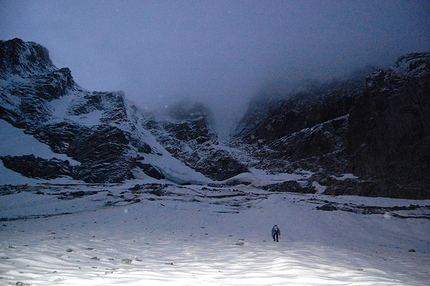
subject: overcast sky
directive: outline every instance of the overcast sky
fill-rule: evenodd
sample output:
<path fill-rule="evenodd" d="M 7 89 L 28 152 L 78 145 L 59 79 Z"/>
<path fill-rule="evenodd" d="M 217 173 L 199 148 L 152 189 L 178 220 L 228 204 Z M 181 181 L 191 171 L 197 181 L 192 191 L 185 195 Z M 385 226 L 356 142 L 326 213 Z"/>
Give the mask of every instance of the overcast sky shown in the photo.
<path fill-rule="evenodd" d="M 398 57 L 406 53 L 430 51 L 430 1 L 363 0 L 269 1 L 260 0 L 166 1 L 98 1 L 94 0 L 82 1 L 32 1 L 0 0 L 0 39 L 6 40 L 18 37 L 26 41 L 34 41 L 48 48 L 52 60 L 57 67 L 69 67 L 76 82 L 88 90 L 107 91 L 123 90 L 127 98 L 144 108 L 160 107 L 185 96 L 199 99 L 212 105 L 220 123 L 236 121 L 242 113 L 249 98 L 255 94 L 261 85 L 280 80 L 291 81 L 309 78 L 322 79 L 337 77 L 368 64 L 393 64 Z"/>

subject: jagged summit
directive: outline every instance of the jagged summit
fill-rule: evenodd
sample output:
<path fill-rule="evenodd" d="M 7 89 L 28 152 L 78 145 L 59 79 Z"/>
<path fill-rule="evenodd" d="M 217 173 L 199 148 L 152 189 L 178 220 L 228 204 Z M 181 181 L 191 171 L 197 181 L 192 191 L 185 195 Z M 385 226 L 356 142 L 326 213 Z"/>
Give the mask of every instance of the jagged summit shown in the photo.
<path fill-rule="evenodd" d="M 49 56 L 49 51 L 44 47 L 33 42 L 25 42 L 20 39 L 16 38 L 8 41 L 0 41 L 0 78 L 4 80 L 10 75 L 16 75 L 25 78 L 39 74 L 53 71 L 57 69 L 53 64 Z"/>
<path fill-rule="evenodd" d="M 0 41 L 0 127 L 38 140 L 37 144 L 50 150 L 51 155 L 38 156 L 33 147 L 10 150 L 3 147 L 0 154 L 3 170 L 13 171 L 29 178 L 51 180 L 64 177 L 88 183 L 119 183 L 133 179 L 149 182 L 172 182 L 182 184 L 254 184 L 267 190 L 333 194 L 346 194 L 414 198 L 430 198 L 430 192 L 430 116 L 430 53 L 411 54 L 401 57 L 390 69 L 379 69 L 364 76 L 360 72 L 351 77 L 318 85 L 314 83 L 284 97 L 275 96 L 267 100 L 263 97 L 252 101 L 247 112 L 240 122 L 230 142 L 220 142 L 211 122 L 212 115 L 208 107 L 198 103 L 184 101 L 167 110 L 167 116 L 142 111 L 126 99 L 122 92 L 92 92 L 84 89 L 74 82 L 71 72 L 68 68 L 57 69 L 50 60 L 48 50 L 37 44 L 15 39 L 8 41 Z M 266 184 L 256 178 L 256 173 L 280 177 L 275 184 Z M 4 137 L 0 142 L 10 142 Z"/>

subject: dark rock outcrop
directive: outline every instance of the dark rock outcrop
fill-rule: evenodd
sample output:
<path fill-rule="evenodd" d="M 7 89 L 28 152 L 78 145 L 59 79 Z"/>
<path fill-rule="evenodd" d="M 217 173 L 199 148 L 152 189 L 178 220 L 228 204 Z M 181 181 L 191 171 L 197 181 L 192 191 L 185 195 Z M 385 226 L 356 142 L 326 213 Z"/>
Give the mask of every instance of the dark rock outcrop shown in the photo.
<path fill-rule="evenodd" d="M 303 193 L 309 193 L 313 194 L 317 192 L 314 188 L 305 186 L 301 186 L 297 181 L 287 181 L 285 182 L 276 184 L 272 184 L 264 186 L 263 189 L 268 191 L 275 192 L 284 192 Z"/>
<path fill-rule="evenodd" d="M 64 176 L 71 176 L 73 173 L 73 168 L 68 161 L 59 160 L 55 158 L 48 160 L 30 155 L 25 155 L 23 156 L 8 156 L 0 157 L 5 167 L 10 169 L 23 175 L 30 178 L 53 179 Z"/>
<path fill-rule="evenodd" d="M 145 164 L 140 162 L 136 162 L 136 165 L 147 175 L 153 178 L 160 180 L 165 178 L 164 174 L 154 166 L 150 164 Z"/>
<path fill-rule="evenodd" d="M 195 170 L 202 173 L 215 180 L 220 181 L 228 179 L 241 173 L 247 172 L 248 170 L 244 165 L 236 160 L 230 153 L 225 150 L 220 149 L 218 150 L 214 149 L 206 152 L 205 157 L 204 157 L 194 165 Z"/>
<path fill-rule="evenodd" d="M 87 182 L 97 183 L 106 182 L 121 182 L 127 179 L 133 178 L 131 171 L 133 164 L 133 159 L 125 154 L 126 153 L 129 141 L 124 132 L 115 127 L 102 125 L 93 129 L 88 129 L 81 133 L 70 143 L 67 153 L 68 155 L 81 163 L 77 177 Z"/>

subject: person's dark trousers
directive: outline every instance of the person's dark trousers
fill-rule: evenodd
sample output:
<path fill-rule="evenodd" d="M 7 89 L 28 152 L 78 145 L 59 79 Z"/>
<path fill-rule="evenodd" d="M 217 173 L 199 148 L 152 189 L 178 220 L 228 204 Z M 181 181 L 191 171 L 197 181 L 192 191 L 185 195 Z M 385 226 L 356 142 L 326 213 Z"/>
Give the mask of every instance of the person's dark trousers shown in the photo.
<path fill-rule="evenodd" d="M 273 237 L 274 241 L 278 242 L 278 234 L 276 231 L 273 235 Z"/>

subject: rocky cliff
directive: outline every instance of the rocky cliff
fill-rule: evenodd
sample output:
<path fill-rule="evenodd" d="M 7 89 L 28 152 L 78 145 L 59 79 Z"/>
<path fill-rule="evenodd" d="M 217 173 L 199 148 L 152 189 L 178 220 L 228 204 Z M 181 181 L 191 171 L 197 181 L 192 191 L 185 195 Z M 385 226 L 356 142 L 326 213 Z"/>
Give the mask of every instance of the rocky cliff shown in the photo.
<path fill-rule="evenodd" d="M 347 141 L 347 153 L 349 157 L 350 170 L 355 174 L 379 182 L 378 186 L 381 195 L 387 195 L 396 191 L 401 197 L 402 193 L 427 194 L 430 189 L 430 54 L 410 54 L 400 58 L 393 67 L 387 70 L 378 70 L 366 78 L 366 88 L 349 113 Z"/>
<path fill-rule="evenodd" d="M 263 95 L 254 100 L 239 125 L 234 136 L 234 144 L 243 148 L 256 157 L 254 163 L 257 167 L 269 169 L 273 172 L 291 171 L 299 169 L 314 171 L 314 176 L 310 181 L 316 180 L 324 189 L 326 194 L 347 194 L 377 196 L 428 198 L 430 194 L 430 171 L 429 167 L 430 137 L 429 123 L 430 105 L 430 54 L 410 54 L 399 59 L 392 68 L 386 70 L 378 69 L 366 77 L 361 74 L 345 80 L 339 80 L 324 84 L 306 91 L 267 99 Z M 349 174 L 359 177 L 346 179 L 340 174 Z"/>

